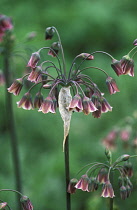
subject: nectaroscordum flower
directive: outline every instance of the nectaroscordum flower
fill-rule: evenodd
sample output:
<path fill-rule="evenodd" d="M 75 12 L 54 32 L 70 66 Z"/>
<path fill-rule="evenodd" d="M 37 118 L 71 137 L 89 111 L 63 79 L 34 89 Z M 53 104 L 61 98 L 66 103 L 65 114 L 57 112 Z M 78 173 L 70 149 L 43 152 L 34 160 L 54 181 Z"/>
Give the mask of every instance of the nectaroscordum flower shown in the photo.
<path fill-rule="evenodd" d="M 134 63 L 133 59 L 131 59 L 127 54 L 125 57 L 124 55 L 120 61 L 123 72 L 123 74 L 126 74 L 124 75 L 128 74 L 128 75 L 133 77 L 134 75 Z"/>
<path fill-rule="evenodd" d="M 82 175 L 80 180 L 79 180 L 75 186 L 76 189 L 81 189 L 83 191 L 88 191 L 88 186 L 90 182 L 90 181 L 89 177 L 85 174 L 86 175 Z"/>
<path fill-rule="evenodd" d="M 8 92 L 13 93 L 15 95 L 19 95 L 20 92 L 23 86 L 22 79 L 23 78 L 18 78 L 20 79 L 16 79 L 13 83 L 8 89 Z"/>
<path fill-rule="evenodd" d="M 114 79 L 110 77 L 109 76 L 106 80 L 106 83 L 108 87 L 110 94 L 115 94 L 113 93 L 119 92 L 119 90 L 116 83 Z"/>
<path fill-rule="evenodd" d="M 1 203 L 0 204 L 0 209 L 3 209 L 4 210 L 7 205 L 7 202 L 3 202 Z"/>
<path fill-rule="evenodd" d="M 39 52 L 34 52 L 36 53 L 32 53 L 31 57 L 27 65 L 27 67 L 31 67 L 32 69 L 36 67 L 37 64 L 40 59 L 40 57 Z"/>
<path fill-rule="evenodd" d="M 33 210 L 33 206 L 30 200 L 27 196 L 22 196 L 20 200 L 23 210 Z"/>
<path fill-rule="evenodd" d="M 76 94 L 73 98 L 68 108 L 70 110 L 68 111 L 74 110 L 78 112 L 83 110 L 82 100 L 79 94 Z"/>
<path fill-rule="evenodd" d="M 38 111 L 41 112 L 43 112 L 45 114 L 51 112 L 52 113 L 56 113 L 56 107 L 52 97 L 50 96 L 49 96 L 45 99 L 44 100 L 41 105 L 41 106 Z"/>
<path fill-rule="evenodd" d="M 89 97 L 84 96 L 82 101 L 83 107 L 83 111 L 85 115 L 87 115 L 91 112 L 95 112 L 97 109 L 94 104 L 91 100 L 92 99 L 87 98 Z"/>
<path fill-rule="evenodd" d="M 74 194 L 76 192 L 76 188 L 75 185 L 77 184 L 78 180 L 74 178 L 72 179 L 71 179 L 69 183 L 67 192 L 71 194 Z"/>
<path fill-rule="evenodd" d="M 8 30 L 12 30 L 13 26 L 11 19 L 12 18 L 10 18 L 5 15 L 1 14 L 0 17 L 0 41 L 4 40 L 3 39 L 3 35 L 4 36 L 6 31 Z"/>
<path fill-rule="evenodd" d="M 102 190 L 101 197 L 108 198 L 108 197 L 112 198 L 115 197 L 114 192 L 114 191 L 110 182 L 111 181 L 106 181 L 103 186 Z"/>
<path fill-rule="evenodd" d="M 29 110 L 33 109 L 33 104 L 31 95 L 28 91 L 22 98 L 18 103 L 17 101 L 18 108 L 22 108 L 21 107 L 24 109 Z"/>

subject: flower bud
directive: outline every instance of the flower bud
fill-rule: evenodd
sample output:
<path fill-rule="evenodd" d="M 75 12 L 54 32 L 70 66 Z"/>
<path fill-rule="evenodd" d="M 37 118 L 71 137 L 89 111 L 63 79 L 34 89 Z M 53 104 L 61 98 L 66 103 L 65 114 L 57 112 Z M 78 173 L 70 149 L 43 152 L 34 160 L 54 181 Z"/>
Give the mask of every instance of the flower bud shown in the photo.
<path fill-rule="evenodd" d="M 55 32 L 56 31 L 52 28 L 54 27 L 48 27 L 47 29 L 46 27 L 45 34 L 45 39 L 47 40 L 51 40 Z"/>
<path fill-rule="evenodd" d="M 27 196 L 22 196 L 20 200 L 21 204 L 23 208 L 23 210 L 33 210 L 33 207 L 30 200 Z"/>
<path fill-rule="evenodd" d="M 111 151 L 107 148 L 105 150 L 105 154 L 109 162 L 110 162 L 111 158 L 112 160 L 112 155 Z"/>

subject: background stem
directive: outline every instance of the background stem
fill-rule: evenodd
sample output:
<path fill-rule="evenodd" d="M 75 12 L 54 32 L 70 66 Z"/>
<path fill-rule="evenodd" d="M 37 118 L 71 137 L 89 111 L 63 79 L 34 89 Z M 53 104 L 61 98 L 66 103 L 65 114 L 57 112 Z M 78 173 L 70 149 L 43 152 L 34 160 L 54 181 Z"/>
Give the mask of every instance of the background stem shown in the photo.
<path fill-rule="evenodd" d="M 12 96 L 9 92 L 8 94 L 7 88 L 11 85 L 11 74 L 9 61 L 9 57 L 8 53 L 5 52 L 4 57 L 4 70 L 6 86 L 6 90 L 5 94 L 6 98 L 6 112 L 7 124 L 7 128 L 9 132 L 11 145 L 12 153 L 12 157 L 14 169 L 15 177 L 15 183 L 17 191 L 21 192 L 22 190 L 21 183 L 21 179 L 20 164 L 19 157 L 18 144 L 16 132 L 14 118 L 14 116 L 12 104 Z M 22 209 L 20 205 L 20 197 L 21 196 L 17 195 L 17 202 L 18 208 L 16 209 L 20 210 Z"/>
<path fill-rule="evenodd" d="M 71 196 L 70 198 L 71 194 L 67 192 L 68 186 L 70 179 L 69 163 L 69 134 L 66 138 L 65 144 L 64 147 L 64 152 L 65 166 L 65 171 L 66 185 L 66 208 L 67 210 L 71 210 Z"/>

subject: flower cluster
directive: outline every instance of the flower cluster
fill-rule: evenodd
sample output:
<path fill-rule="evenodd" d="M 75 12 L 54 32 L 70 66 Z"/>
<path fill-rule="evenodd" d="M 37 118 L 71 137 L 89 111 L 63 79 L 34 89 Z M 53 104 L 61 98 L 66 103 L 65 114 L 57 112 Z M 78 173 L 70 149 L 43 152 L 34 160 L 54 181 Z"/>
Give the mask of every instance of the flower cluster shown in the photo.
<path fill-rule="evenodd" d="M 7 30 L 11 30 L 13 27 L 12 23 L 11 18 L 10 18 L 6 16 L 1 14 L 0 17 L 0 41 L 4 40 L 3 39 L 3 35 L 4 36 Z"/>
<path fill-rule="evenodd" d="M 70 111 L 82 112 L 86 115 L 91 114 L 96 118 L 100 118 L 101 114 L 112 110 L 112 108 L 105 98 L 103 93 L 100 90 L 96 84 L 92 81 L 91 77 L 83 73 L 85 71 L 89 69 L 103 72 L 106 77 L 106 83 L 110 94 L 114 94 L 119 91 L 118 87 L 114 79 L 110 76 L 102 69 L 94 66 L 90 66 L 82 68 L 82 64 L 86 61 L 94 62 L 94 58 L 97 53 L 101 53 L 106 55 L 110 57 L 112 62 L 111 66 L 114 70 L 118 76 L 124 74 L 129 74 L 130 76 L 134 76 L 134 67 L 133 60 L 128 55 L 133 51 L 131 51 L 119 61 L 115 59 L 109 54 L 103 51 L 97 51 L 90 53 L 82 53 L 76 56 L 73 61 L 70 68 L 68 74 L 66 71 L 66 67 L 63 48 L 59 34 L 55 27 L 47 27 L 45 34 L 45 39 L 48 40 L 52 39 L 55 33 L 56 33 L 58 37 L 58 41 L 52 43 L 51 47 L 44 47 L 33 53 L 32 54 L 28 62 L 27 67 L 32 71 L 21 78 L 15 80 L 11 86 L 7 90 L 15 95 L 19 95 L 20 92 L 24 84 L 24 80 L 27 78 L 33 85 L 18 103 L 18 107 L 29 110 L 31 109 L 38 108 L 38 111 L 45 113 L 51 112 L 52 113 L 56 113 L 56 109 L 58 106 L 58 98 L 59 92 L 61 87 L 71 87 L 72 100 L 67 108 Z M 42 50 L 48 50 L 48 54 L 57 59 L 57 64 L 50 60 L 42 60 L 40 55 Z M 32 101 L 31 90 L 38 85 L 39 89 L 34 99 L 34 102 Z M 43 93 L 45 89 L 49 90 L 49 94 L 45 97 Z M 61 51 L 62 63 L 58 55 Z"/>
<path fill-rule="evenodd" d="M 72 193 L 71 194 L 75 193 L 77 189 L 81 189 L 83 191 L 92 192 L 96 191 L 99 187 L 101 184 L 102 188 L 101 197 L 108 198 L 108 197 L 112 198 L 116 196 L 115 195 L 113 187 L 111 181 L 111 173 L 115 174 L 113 172 L 118 171 L 120 175 L 118 179 L 118 183 L 120 192 L 120 198 L 124 200 L 129 197 L 131 193 L 133 188 L 130 178 L 133 174 L 132 166 L 130 162 L 129 161 L 129 157 L 133 157 L 126 154 L 121 156 L 112 164 L 111 161 L 111 152 L 107 150 L 106 149 L 105 155 L 106 153 L 107 158 L 110 162 L 106 164 L 97 162 L 88 164 L 85 166 L 83 168 L 80 172 L 85 168 L 88 166 L 90 166 L 84 175 L 83 174 L 79 180 L 78 180 L 74 178 L 70 180 L 68 187 L 68 193 Z M 122 163 L 124 160 L 125 164 L 121 166 L 121 161 Z M 96 174 L 95 176 L 95 172 L 96 170 Z"/>

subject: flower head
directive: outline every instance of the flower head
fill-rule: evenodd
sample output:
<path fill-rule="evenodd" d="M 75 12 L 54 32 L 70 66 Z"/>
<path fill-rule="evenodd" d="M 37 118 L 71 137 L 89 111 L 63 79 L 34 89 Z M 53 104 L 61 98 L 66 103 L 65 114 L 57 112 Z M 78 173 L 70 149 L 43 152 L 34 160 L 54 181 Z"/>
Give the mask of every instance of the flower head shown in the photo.
<path fill-rule="evenodd" d="M 111 198 L 115 197 L 113 189 L 111 184 L 110 181 L 106 181 L 103 186 L 101 196 L 105 198 L 110 197 Z"/>
<path fill-rule="evenodd" d="M 32 53 L 32 54 L 29 61 L 27 65 L 27 67 L 35 68 L 40 59 L 40 57 L 39 52 L 34 52 L 36 53 Z"/>
<path fill-rule="evenodd" d="M 4 40 L 3 39 L 3 35 L 4 36 L 6 31 L 8 30 L 12 30 L 13 26 L 11 19 L 11 18 L 8 17 L 4 15 L 0 15 L 0 41 Z"/>
<path fill-rule="evenodd" d="M 20 200 L 21 204 L 23 208 L 23 210 L 33 210 L 33 206 L 30 200 L 27 196 L 22 196 Z"/>
<path fill-rule="evenodd" d="M 11 86 L 7 89 L 8 91 L 9 92 L 14 94 L 15 95 L 19 95 L 20 92 L 23 86 L 22 78 L 18 78 L 20 79 L 16 79 Z"/>
<path fill-rule="evenodd" d="M 25 94 L 19 102 L 17 102 L 18 108 L 22 108 L 28 110 L 34 109 L 33 108 L 33 106 L 31 94 L 28 92 L 26 93 Z"/>

